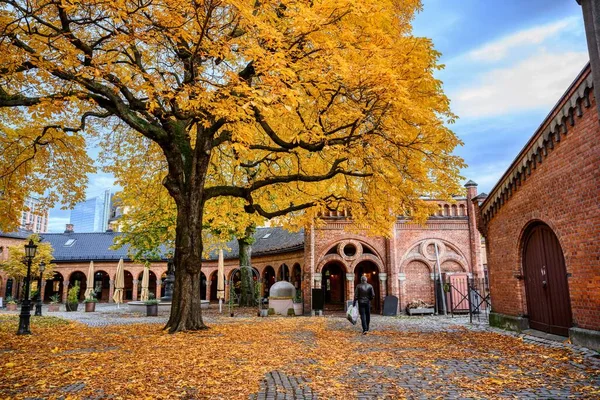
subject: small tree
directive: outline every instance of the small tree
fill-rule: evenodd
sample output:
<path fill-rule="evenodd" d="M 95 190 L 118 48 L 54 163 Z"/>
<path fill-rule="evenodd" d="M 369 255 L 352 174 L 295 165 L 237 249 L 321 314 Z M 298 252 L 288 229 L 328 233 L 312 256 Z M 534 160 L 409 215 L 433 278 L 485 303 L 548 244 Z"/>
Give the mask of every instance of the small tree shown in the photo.
<path fill-rule="evenodd" d="M 39 266 L 41 262 L 45 263 L 44 279 L 51 279 L 54 275 L 54 269 L 55 265 L 50 262 L 53 260 L 53 249 L 49 242 L 41 242 L 40 237 L 36 234 L 28 236 L 27 241 L 32 240 L 37 246 L 36 256 L 33 258 L 31 268 L 31 280 L 38 279 L 40 275 L 39 270 Z M 11 277 L 17 279 L 22 279 L 26 277 L 27 273 L 27 261 L 25 257 L 25 253 L 24 244 L 20 244 L 8 247 L 9 256 L 7 260 L 0 264 L 0 268 L 4 271 Z"/>

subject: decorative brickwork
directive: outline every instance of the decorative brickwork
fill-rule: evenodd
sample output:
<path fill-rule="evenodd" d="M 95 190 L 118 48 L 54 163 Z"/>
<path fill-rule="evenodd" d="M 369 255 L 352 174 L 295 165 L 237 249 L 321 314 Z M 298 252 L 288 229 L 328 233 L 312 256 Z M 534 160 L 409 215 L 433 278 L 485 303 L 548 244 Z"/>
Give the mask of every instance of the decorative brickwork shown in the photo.
<path fill-rule="evenodd" d="M 376 303 L 382 306 L 385 295 L 393 295 L 399 298 L 399 308 L 402 312 L 409 302 L 419 299 L 433 303 L 433 275 L 437 270 L 435 249 L 437 245 L 439 259 L 442 273 L 466 272 L 475 277 L 483 277 L 483 267 L 481 263 L 481 237 L 476 228 L 476 220 L 473 207 L 464 199 L 459 199 L 454 203 L 437 202 L 440 210 L 423 225 L 417 225 L 406 219 L 399 219 L 389 238 L 379 237 L 370 237 L 365 233 L 349 233 L 351 221 L 343 217 L 325 219 L 326 224 L 316 229 L 313 236 L 305 235 L 305 250 L 314 249 L 314 268 L 312 288 L 320 288 L 327 278 L 320 275 L 326 266 L 336 264 L 345 273 L 354 275 L 353 279 L 346 281 L 346 300 L 352 299 L 354 287 L 360 278 L 358 274 L 359 268 L 370 271 L 374 269 L 374 273 L 367 272 L 369 280 L 378 292 L 380 300 Z M 476 184 L 470 181 L 467 192 L 470 197 L 476 197 Z M 311 254 L 305 253 L 305 262 Z M 310 240 L 314 235 L 314 242 Z"/>
<path fill-rule="evenodd" d="M 527 316 L 528 312 L 523 274 L 523 237 L 529 226 L 537 222 L 547 224 L 557 237 L 564 256 L 568 276 L 567 281 L 574 326 L 592 330 L 600 330 L 600 234 L 600 127 L 596 110 L 596 100 L 593 95 L 591 73 L 588 65 L 583 71 L 522 151 L 490 195 L 477 210 L 479 214 L 478 227 L 486 237 L 487 247 L 487 256 L 493 312 L 513 316 Z"/>

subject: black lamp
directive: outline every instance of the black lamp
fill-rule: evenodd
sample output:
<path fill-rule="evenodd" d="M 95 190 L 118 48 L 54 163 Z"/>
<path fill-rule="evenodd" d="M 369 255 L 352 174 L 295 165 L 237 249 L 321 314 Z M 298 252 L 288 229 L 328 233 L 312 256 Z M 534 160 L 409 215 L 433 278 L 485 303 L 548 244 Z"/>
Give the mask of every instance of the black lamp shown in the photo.
<path fill-rule="evenodd" d="M 27 266 L 28 266 L 26 279 L 25 284 L 25 298 L 22 304 L 17 335 L 31 334 L 30 327 L 30 298 L 29 300 L 30 292 L 31 266 L 33 258 L 35 257 L 37 249 L 37 245 L 34 244 L 33 240 L 30 239 L 29 243 L 25 247 L 25 257 L 27 261 Z"/>

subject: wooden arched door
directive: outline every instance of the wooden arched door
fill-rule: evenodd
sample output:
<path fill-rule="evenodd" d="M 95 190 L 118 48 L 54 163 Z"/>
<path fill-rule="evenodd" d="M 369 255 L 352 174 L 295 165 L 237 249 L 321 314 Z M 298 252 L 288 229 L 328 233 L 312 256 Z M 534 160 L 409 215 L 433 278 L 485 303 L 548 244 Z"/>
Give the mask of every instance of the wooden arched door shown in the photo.
<path fill-rule="evenodd" d="M 556 236 L 548 226 L 543 224 L 538 224 L 531 228 L 525 238 L 523 258 L 523 267 L 525 279 L 529 324 L 531 328 L 559 335 L 568 336 L 568 330 L 572 325 L 572 319 L 566 269 L 563 253 Z"/>

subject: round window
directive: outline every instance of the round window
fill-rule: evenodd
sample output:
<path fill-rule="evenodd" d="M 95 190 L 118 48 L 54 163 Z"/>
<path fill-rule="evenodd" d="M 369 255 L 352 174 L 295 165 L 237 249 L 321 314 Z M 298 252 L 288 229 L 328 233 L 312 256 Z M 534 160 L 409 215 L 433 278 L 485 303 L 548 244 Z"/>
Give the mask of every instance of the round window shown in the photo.
<path fill-rule="evenodd" d="M 343 251 L 344 253 L 347 257 L 351 257 L 355 255 L 356 255 L 357 251 L 356 246 L 353 244 L 348 244 L 344 247 Z"/>

